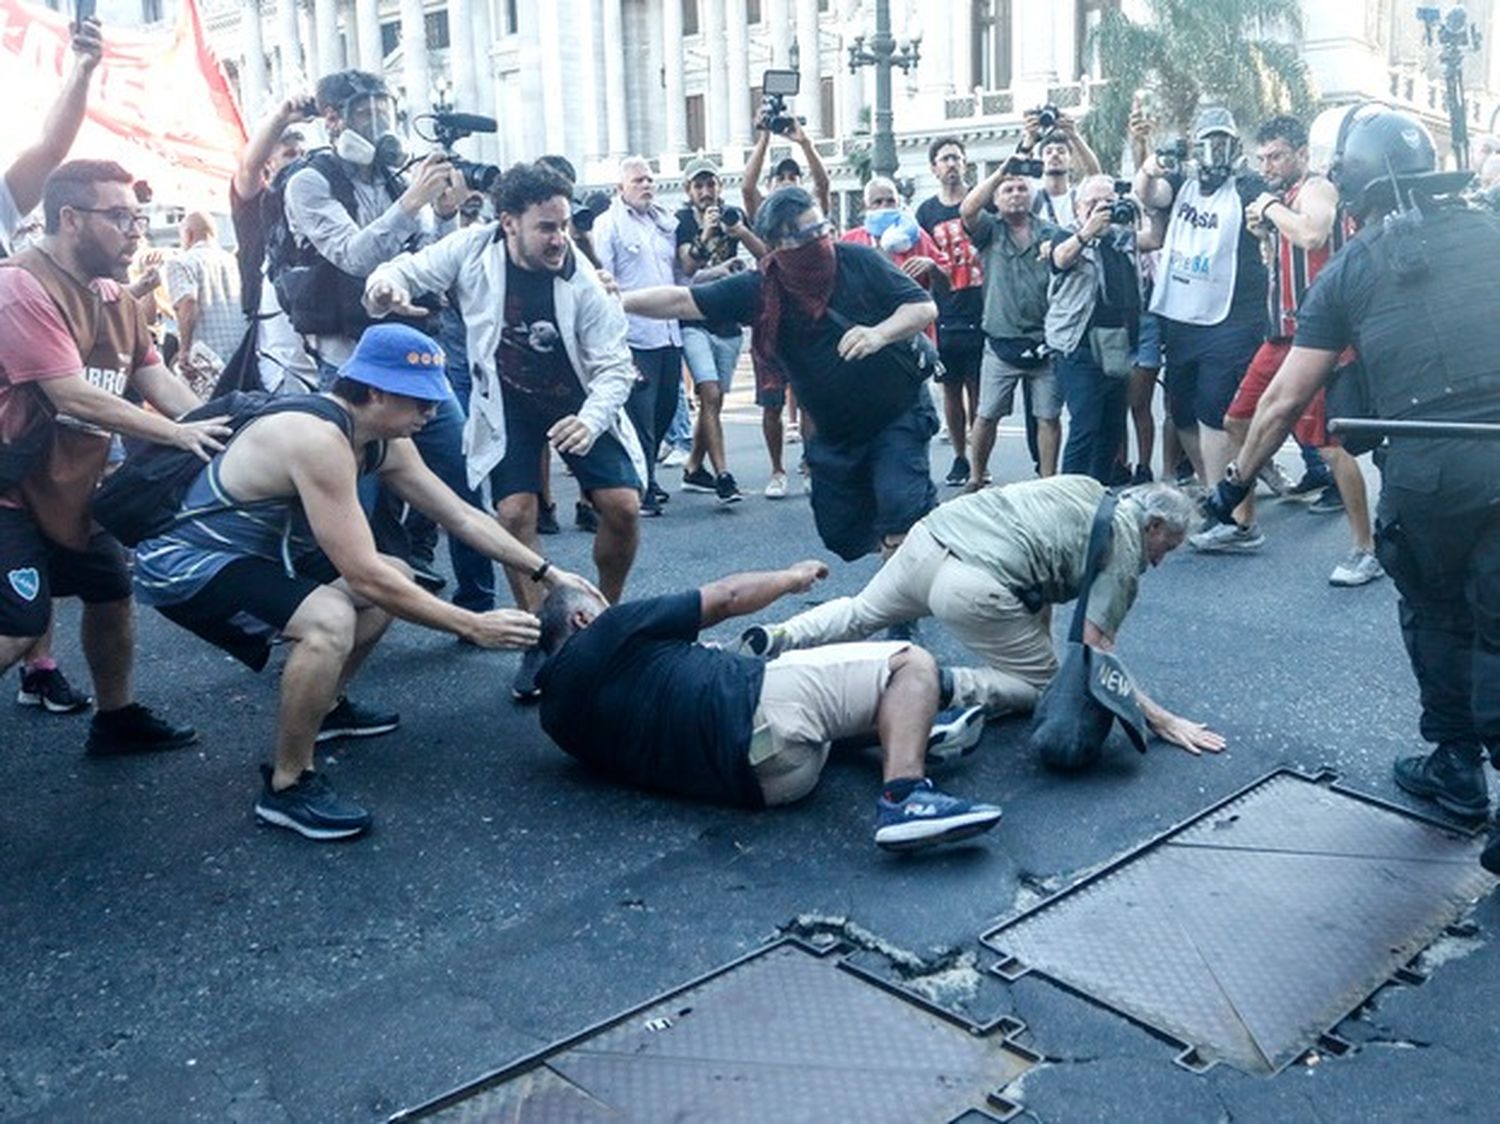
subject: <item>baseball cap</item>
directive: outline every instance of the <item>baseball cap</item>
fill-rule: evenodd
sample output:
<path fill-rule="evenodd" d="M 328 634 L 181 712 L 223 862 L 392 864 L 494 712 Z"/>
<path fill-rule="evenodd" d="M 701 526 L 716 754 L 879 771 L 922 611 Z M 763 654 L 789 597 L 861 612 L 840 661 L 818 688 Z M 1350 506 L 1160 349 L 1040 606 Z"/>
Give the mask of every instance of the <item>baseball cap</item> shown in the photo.
<path fill-rule="evenodd" d="M 707 174 L 718 176 L 719 168 L 711 159 L 705 156 L 698 156 L 691 160 L 685 167 L 683 171 L 684 182 L 690 182 L 700 175 Z"/>
<path fill-rule="evenodd" d="M 1227 108 L 1220 106 L 1210 106 L 1201 110 L 1194 124 L 1194 140 L 1202 140 L 1211 135 L 1218 134 L 1238 137 L 1238 131 L 1232 114 Z"/>
<path fill-rule="evenodd" d="M 439 344 L 429 336 L 405 324 L 377 324 L 363 332 L 353 354 L 338 371 L 340 376 L 384 391 L 426 401 L 440 401 L 452 396 L 445 372 L 445 356 Z"/>

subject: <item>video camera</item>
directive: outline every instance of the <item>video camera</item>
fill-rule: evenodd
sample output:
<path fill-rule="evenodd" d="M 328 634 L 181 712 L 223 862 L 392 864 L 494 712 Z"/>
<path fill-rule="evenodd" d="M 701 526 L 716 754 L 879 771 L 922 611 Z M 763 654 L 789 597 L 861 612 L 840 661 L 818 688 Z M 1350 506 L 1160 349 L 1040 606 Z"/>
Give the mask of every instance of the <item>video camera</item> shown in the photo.
<path fill-rule="evenodd" d="M 795 70 L 767 69 L 763 75 L 762 90 L 763 94 L 760 112 L 756 122 L 756 128 L 780 135 L 788 135 L 796 125 L 806 124 L 806 118 L 789 114 L 784 98 L 797 95 L 800 89 L 800 72 Z"/>
<path fill-rule="evenodd" d="M 1182 166 L 1189 160 L 1191 153 L 1189 142 L 1184 138 L 1178 138 L 1169 144 L 1156 149 L 1155 155 L 1159 166 L 1164 173 L 1175 173 L 1181 170 Z"/>
<path fill-rule="evenodd" d="M 1127 180 L 1114 180 L 1115 197 L 1110 203 L 1110 223 L 1118 225 L 1135 227 L 1140 215 L 1140 208 L 1131 195 L 1133 184 Z"/>
<path fill-rule="evenodd" d="M 452 166 L 462 174 L 467 188 L 488 194 L 501 176 L 501 170 L 496 166 L 462 159 L 453 151 L 456 142 L 475 133 L 496 133 L 498 128 L 496 120 L 488 116 L 441 110 L 423 116 L 431 121 L 432 137 L 423 137 L 436 143 L 449 158 Z"/>
<path fill-rule="evenodd" d="M 580 233 L 587 233 L 591 231 L 597 218 L 609 209 L 611 201 L 608 193 L 600 189 L 590 193 L 581 201 L 574 199 L 571 204 L 570 223 Z"/>

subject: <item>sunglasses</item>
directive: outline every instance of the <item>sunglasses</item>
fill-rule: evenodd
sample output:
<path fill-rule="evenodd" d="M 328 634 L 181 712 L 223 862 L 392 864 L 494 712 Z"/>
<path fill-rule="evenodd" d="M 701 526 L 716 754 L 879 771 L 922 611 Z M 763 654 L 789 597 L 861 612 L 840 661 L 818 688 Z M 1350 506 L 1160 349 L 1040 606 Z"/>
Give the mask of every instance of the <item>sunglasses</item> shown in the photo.
<path fill-rule="evenodd" d="M 809 225 L 789 231 L 780 241 L 796 246 L 804 245 L 832 232 L 832 224 L 827 218 Z"/>

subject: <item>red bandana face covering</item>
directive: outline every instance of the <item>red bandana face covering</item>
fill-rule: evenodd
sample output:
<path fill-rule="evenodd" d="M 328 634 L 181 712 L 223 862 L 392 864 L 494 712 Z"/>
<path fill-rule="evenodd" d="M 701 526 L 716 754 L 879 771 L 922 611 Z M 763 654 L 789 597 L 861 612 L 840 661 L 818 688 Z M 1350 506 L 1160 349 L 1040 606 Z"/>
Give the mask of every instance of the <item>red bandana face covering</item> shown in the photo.
<path fill-rule="evenodd" d="M 808 317 L 815 320 L 823 316 L 833 289 L 836 269 L 835 249 L 831 238 L 824 236 L 798 247 L 774 251 L 763 259 L 761 266 L 763 276 L 761 310 L 754 326 L 754 349 L 763 361 L 775 362 L 780 322 L 784 302 L 789 299 Z"/>

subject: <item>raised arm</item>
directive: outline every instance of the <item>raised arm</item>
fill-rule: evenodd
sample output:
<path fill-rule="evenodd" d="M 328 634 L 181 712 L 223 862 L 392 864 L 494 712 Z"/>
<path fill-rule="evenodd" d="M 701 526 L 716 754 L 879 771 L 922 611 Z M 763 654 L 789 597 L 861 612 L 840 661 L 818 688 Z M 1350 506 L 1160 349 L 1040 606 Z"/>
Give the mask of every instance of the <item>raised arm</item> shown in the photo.
<path fill-rule="evenodd" d="M 1247 207 L 1247 218 L 1256 218 L 1263 224 L 1270 223 L 1294 245 L 1305 250 L 1318 250 L 1328 243 L 1337 217 L 1338 198 L 1336 189 L 1330 181 L 1320 177 L 1307 181 L 1298 196 L 1299 210 L 1294 210 L 1276 195 L 1264 193 Z"/>
<path fill-rule="evenodd" d="M 788 135 L 800 146 L 804 154 L 813 186 L 813 196 L 826 216 L 831 211 L 831 188 L 829 175 L 813 140 L 807 136 L 800 124 L 794 122 L 792 133 Z"/>
<path fill-rule="evenodd" d="M 1076 122 L 1066 113 L 1059 115 L 1057 128 L 1067 138 L 1080 178 L 1100 174 L 1102 169 L 1099 159 L 1078 130 Z"/>
<path fill-rule="evenodd" d="M 759 186 L 762 177 L 770 140 L 770 132 L 764 129 L 757 129 L 755 142 L 750 156 L 745 166 L 741 190 L 742 200 L 747 216 L 753 219 L 763 199 Z"/>
<path fill-rule="evenodd" d="M 707 629 L 727 619 L 756 613 L 787 594 L 807 591 L 815 582 L 827 576 L 827 565 L 817 560 L 806 560 L 778 571 L 739 573 L 722 578 L 701 588 L 701 626 Z"/>
<path fill-rule="evenodd" d="M 270 159 L 286 129 L 296 122 L 309 120 L 316 115 L 315 100 L 309 95 L 295 95 L 287 99 L 257 127 L 241 154 L 233 179 L 234 191 L 241 200 L 248 200 L 259 194 L 264 188 L 263 170 Z"/>
<path fill-rule="evenodd" d="M 25 215 L 41 201 L 45 181 L 49 174 L 66 159 L 85 117 L 91 76 L 101 59 L 103 48 L 99 22 L 89 19 L 74 33 L 72 39 L 73 63 L 60 94 L 48 112 L 39 141 L 19 154 L 4 173 L 5 182 L 20 214 Z"/>
<path fill-rule="evenodd" d="M 1007 166 L 1008 161 L 1001 164 L 995 171 L 975 185 L 965 196 L 960 205 L 960 216 L 965 232 L 972 236 L 981 224 L 981 217 L 986 207 L 993 201 L 996 190 Z"/>

